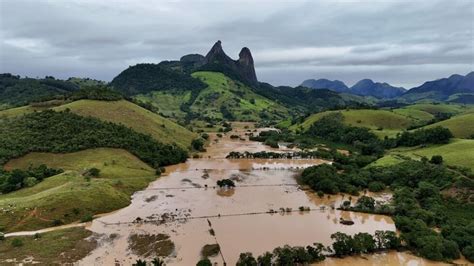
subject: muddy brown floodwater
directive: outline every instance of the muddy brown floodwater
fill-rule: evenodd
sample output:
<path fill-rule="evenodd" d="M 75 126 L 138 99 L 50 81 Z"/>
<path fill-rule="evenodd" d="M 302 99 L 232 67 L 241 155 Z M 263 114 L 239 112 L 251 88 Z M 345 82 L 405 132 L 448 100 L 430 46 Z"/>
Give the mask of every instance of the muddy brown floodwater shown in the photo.
<path fill-rule="evenodd" d="M 233 131 L 220 138 L 210 133 L 210 146 L 200 159 L 191 159 L 184 163 L 168 167 L 165 175 L 150 184 L 148 188 L 133 195 L 131 205 L 114 213 L 96 219 L 88 228 L 99 235 L 99 247 L 78 263 L 82 265 L 131 265 L 138 257 L 130 251 L 128 239 L 132 234 L 168 234 L 175 245 L 174 253 L 164 259 L 168 265 L 195 265 L 200 258 L 200 252 L 203 245 L 219 243 L 223 254 L 209 258 L 220 266 L 225 261 L 229 265 L 235 265 L 240 253 L 247 251 L 257 255 L 286 244 L 303 246 L 317 242 L 327 245 L 331 243 L 330 235 L 338 231 L 353 234 L 360 232 L 373 233 L 377 230 L 396 230 L 393 221 L 388 216 L 339 211 L 332 208 L 338 206 L 344 200 L 342 196 L 336 196 L 319 198 L 311 192 L 302 190 L 295 180 L 298 170 L 313 165 L 331 162 L 317 159 L 260 159 L 256 160 L 244 159 L 224 159 L 230 151 L 271 151 L 282 152 L 294 150 L 283 146 L 278 149 L 273 149 L 260 143 L 248 141 L 245 126 L 252 125 L 239 123 Z M 401 264 L 420 265 L 428 265 L 426 261 L 405 253 L 390 252 L 370 256 L 366 259 L 356 258 L 326 260 L 325 265 L 397 265 Z M 215 189 L 216 181 L 224 178 L 231 178 L 236 184 L 236 188 L 232 190 Z M 339 223 L 340 217 L 354 221 L 355 225 L 347 226 Z M 312 211 L 306 212 L 298 211 L 299 206 L 309 207 Z M 230 138 L 231 133 L 240 135 L 244 140 Z M 279 212 L 280 208 L 291 208 L 291 212 Z M 391 196 L 382 194 L 376 196 L 382 200 Z M 277 212 L 269 215 L 268 210 L 274 210 Z M 210 234 L 211 227 L 216 236 Z"/>

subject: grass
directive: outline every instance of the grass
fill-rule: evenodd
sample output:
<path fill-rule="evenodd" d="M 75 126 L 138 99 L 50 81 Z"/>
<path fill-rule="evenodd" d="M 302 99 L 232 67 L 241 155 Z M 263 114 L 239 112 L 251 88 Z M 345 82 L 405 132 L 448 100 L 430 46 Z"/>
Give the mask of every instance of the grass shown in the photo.
<path fill-rule="evenodd" d="M 406 156 L 415 159 L 420 159 L 424 156 L 425 157 L 430 158 L 434 155 L 439 155 L 443 156 L 444 162 L 449 165 L 452 165 L 466 167 L 474 170 L 474 140 L 454 139 L 450 143 L 442 145 L 433 145 L 421 148 L 420 147 L 402 148 L 393 149 L 385 156 L 370 165 L 373 166 L 381 166 L 395 164 L 402 161 L 404 156 Z"/>
<path fill-rule="evenodd" d="M 0 195 L 0 230 L 8 232 L 27 230 L 33 230 L 48 227 L 62 223 L 70 223 L 81 220 L 90 215 L 109 212 L 127 206 L 130 202 L 130 195 L 136 191 L 144 188 L 156 177 L 153 169 L 128 152 L 120 149 L 100 148 L 65 154 L 32 153 L 18 159 L 12 160 L 5 165 L 6 169 L 23 168 L 44 163 L 51 167 L 64 168 L 64 173 L 46 179 L 33 187 L 22 189 L 11 193 Z M 92 166 L 101 170 L 100 176 L 89 181 L 84 178 L 81 173 Z"/>
<path fill-rule="evenodd" d="M 407 107 L 408 108 L 402 108 L 394 109 L 393 112 L 402 115 L 411 119 L 414 121 L 422 123 L 427 122 L 433 119 L 434 115 L 430 113 L 425 111 Z"/>
<path fill-rule="evenodd" d="M 454 104 L 441 104 L 423 103 L 419 103 L 421 104 L 416 104 L 405 107 L 404 109 L 412 109 L 426 112 L 431 114 L 442 113 L 458 114 L 466 111 L 473 108 L 472 106 L 466 106 Z"/>
<path fill-rule="evenodd" d="M 73 112 L 83 116 L 90 116 L 98 118 L 102 120 L 124 125 L 130 127 L 138 132 L 148 134 L 157 140 L 161 142 L 170 144 L 175 143 L 184 148 L 188 149 L 192 140 L 198 136 L 196 134 L 173 122 L 161 116 L 132 103 L 124 100 L 118 101 L 106 101 L 84 100 L 80 100 L 54 108 L 54 110 L 62 110 L 69 109 Z"/>
<path fill-rule="evenodd" d="M 339 112 L 344 116 L 344 123 L 348 125 L 360 127 L 366 127 L 372 130 L 372 132 L 381 138 L 387 136 L 392 137 L 401 131 L 413 124 L 415 120 L 399 113 L 386 110 L 357 109 L 356 110 L 327 111 L 314 114 L 307 118 L 303 123 L 291 126 L 290 129 L 295 130 L 299 128 L 306 130 L 315 122 L 330 113 Z"/>
<path fill-rule="evenodd" d="M 368 165 L 367 167 L 381 167 L 393 165 L 397 164 L 404 161 L 404 159 L 396 154 L 389 154 Z"/>
<path fill-rule="evenodd" d="M 19 116 L 25 114 L 31 113 L 35 111 L 39 111 L 45 109 L 43 108 L 34 107 L 27 105 L 29 106 L 24 106 L 20 107 L 12 108 L 0 111 L 0 118 L 11 118 Z"/>
<path fill-rule="evenodd" d="M 430 128 L 438 126 L 446 127 L 452 132 L 455 137 L 460 138 L 468 138 L 474 134 L 474 112 L 470 113 L 466 113 L 454 116 L 449 119 L 442 121 L 426 126 L 426 128 Z"/>
<path fill-rule="evenodd" d="M 161 91 L 156 91 L 146 95 L 139 95 L 135 96 L 136 99 L 151 104 L 159 109 L 159 112 L 167 117 L 171 117 L 177 119 L 181 119 L 185 117 L 186 113 L 181 110 L 180 107 L 182 104 L 186 103 L 190 100 L 191 96 L 191 92 L 189 91 L 172 93 L 168 93 Z"/>
<path fill-rule="evenodd" d="M 71 264 L 84 257 L 96 247 L 97 243 L 91 240 L 85 240 L 93 233 L 85 229 L 78 227 L 54 231 L 41 234 L 39 238 L 32 236 L 25 236 L 10 238 L 0 242 L 0 264 L 4 265 L 8 264 L 15 265 L 32 256 L 33 260 L 41 265 L 58 265 Z M 12 241 L 23 244 L 20 246 L 13 246 Z M 16 263 L 7 263 L 6 260 L 15 259 Z"/>
<path fill-rule="evenodd" d="M 224 106 L 231 112 L 238 121 L 257 121 L 261 120 L 260 114 L 265 111 L 272 117 L 282 118 L 288 114 L 286 108 L 264 97 L 253 92 L 250 88 L 243 84 L 233 80 L 221 73 L 215 72 L 196 72 L 191 75 L 201 80 L 209 86 L 202 90 L 192 105 L 191 110 L 209 117 L 216 118 L 222 118 L 221 107 Z"/>

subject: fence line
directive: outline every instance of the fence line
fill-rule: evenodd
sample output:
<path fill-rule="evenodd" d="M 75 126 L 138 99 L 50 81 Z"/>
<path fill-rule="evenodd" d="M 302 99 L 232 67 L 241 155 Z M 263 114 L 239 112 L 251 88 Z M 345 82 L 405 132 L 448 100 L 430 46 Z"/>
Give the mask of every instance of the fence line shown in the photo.
<path fill-rule="evenodd" d="M 212 189 L 218 187 L 216 186 L 207 186 L 209 187 L 201 186 L 191 186 L 187 187 L 176 187 L 156 188 L 149 188 L 143 191 L 154 190 L 178 190 L 197 189 Z M 235 186 L 235 188 L 239 188 L 258 187 L 272 187 L 291 186 L 299 186 L 298 184 L 290 183 L 284 183 L 282 184 L 265 184 L 245 185 L 241 185 Z"/>
<path fill-rule="evenodd" d="M 327 210 L 334 210 L 330 207 L 324 207 L 326 206 L 318 208 L 310 208 L 303 211 L 296 209 L 285 209 L 284 211 L 280 210 L 269 211 L 255 212 L 240 213 L 228 214 L 206 215 L 200 216 L 178 217 L 166 219 L 142 219 L 129 222 L 116 222 L 110 223 L 102 221 L 98 219 L 94 220 L 101 223 L 105 225 L 116 225 L 135 224 L 139 224 L 148 223 L 161 225 L 162 224 L 171 223 L 177 221 L 182 221 L 203 219 L 216 218 L 227 217 L 248 216 L 252 215 L 275 214 L 282 214 L 298 212 L 305 213 L 313 212 L 315 211 L 324 212 Z"/>

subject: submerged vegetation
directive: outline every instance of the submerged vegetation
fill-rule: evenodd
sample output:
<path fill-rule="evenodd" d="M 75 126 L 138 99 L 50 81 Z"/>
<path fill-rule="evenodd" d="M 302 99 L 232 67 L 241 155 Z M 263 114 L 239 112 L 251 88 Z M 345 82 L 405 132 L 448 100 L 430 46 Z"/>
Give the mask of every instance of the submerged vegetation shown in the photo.
<path fill-rule="evenodd" d="M 271 252 L 266 252 L 256 258 L 249 252 L 241 253 L 236 266 L 258 266 L 281 265 L 305 265 L 320 262 L 325 260 L 327 256 L 342 257 L 359 254 L 369 254 L 377 251 L 388 250 L 397 250 L 402 247 L 400 238 L 393 231 L 376 231 L 374 235 L 366 233 L 358 233 L 353 236 L 348 235 L 344 233 L 338 232 L 331 235 L 333 241 L 332 245 L 326 247 L 320 243 L 316 243 L 303 247 L 294 247 L 286 245 L 282 247 L 277 247 Z"/>

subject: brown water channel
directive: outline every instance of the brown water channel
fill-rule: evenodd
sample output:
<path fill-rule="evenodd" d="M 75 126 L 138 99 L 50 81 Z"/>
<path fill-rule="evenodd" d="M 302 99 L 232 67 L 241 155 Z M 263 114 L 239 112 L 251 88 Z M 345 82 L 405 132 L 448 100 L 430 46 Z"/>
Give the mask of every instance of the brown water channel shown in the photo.
<path fill-rule="evenodd" d="M 129 236 L 133 234 L 168 234 L 175 245 L 175 251 L 165 259 L 168 265 L 195 265 L 200 258 L 200 252 L 203 245 L 219 243 L 223 255 L 211 257 L 212 261 L 222 265 L 225 259 L 228 265 L 234 265 L 240 253 L 247 251 L 257 255 L 283 245 L 306 245 L 318 242 L 327 245 L 331 243 L 330 235 L 337 231 L 353 234 L 360 232 L 373 233 L 377 230 L 396 230 L 392 220 L 387 216 L 338 211 L 331 208 L 338 205 L 345 199 L 341 196 L 319 198 L 312 192 L 302 190 L 294 178 L 299 169 L 313 165 L 331 162 L 315 159 L 294 159 L 262 160 L 239 159 L 229 160 L 223 158 L 231 151 L 248 151 L 252 152 L 267 150 L 283 152 L 291 149 L 284 147 L 273 149 L 256 142 L 229 139 L 231 134 L 237 134 L 243 137 L 246 130 L 241 123 L 240 128 L 220 138 L 211 133 L 211 143 L 202 159 L 190 159 L 185 163 L 168 167 L 165 175 L 149 185 L 147 189 L 134 194 L 131 205 L 114 213 L 97 219 L 87 228 L 100 235 L 99 247 L 78 263 L 82 265 L 129 265 L 138 258 L 129 248 Z M 325 262 L 326 265 L 342 264 L 363 265 L 398 265 L 402 264 L 415 265 L 430 265 L 426 261 L 404 253 L 390 253 L 371 255 L 369 259 L 351 258 L 342 260 L 332 259 Z M 223 190 L 215 187 L 216 181 L 225 178 L 234 179 L 237 187 L 232 190 Z M 277 210 L 281 208 L 292 208 L 290 213 L 267 213 L 270 209 Z M 351 226 L 342 225 L 338 222 L 341 217 L 356 222 Z M 298 206 L 306 206 L 312 209 L 308 212 L 298 212 Z M 381 194 L 376 196 L 380 199 L 389 198 L 391 195 Z M 215 233 L 215 237 L 208 232 L 211 226 Z"/>

